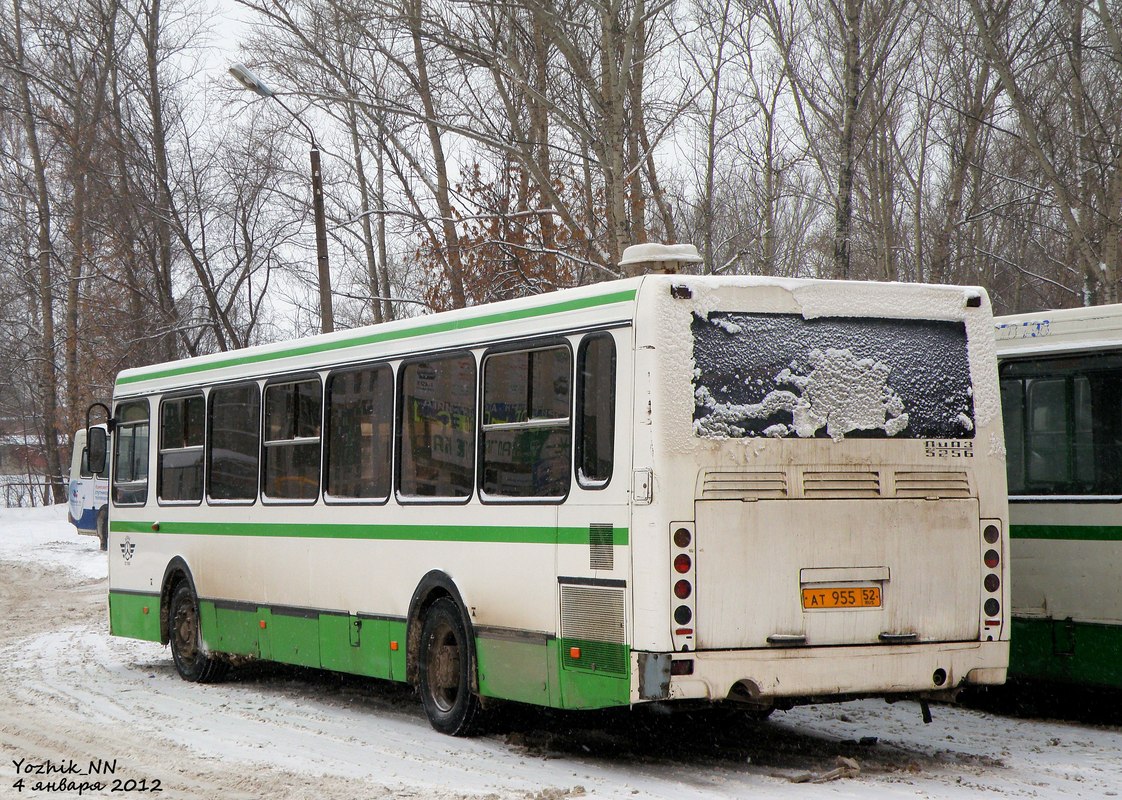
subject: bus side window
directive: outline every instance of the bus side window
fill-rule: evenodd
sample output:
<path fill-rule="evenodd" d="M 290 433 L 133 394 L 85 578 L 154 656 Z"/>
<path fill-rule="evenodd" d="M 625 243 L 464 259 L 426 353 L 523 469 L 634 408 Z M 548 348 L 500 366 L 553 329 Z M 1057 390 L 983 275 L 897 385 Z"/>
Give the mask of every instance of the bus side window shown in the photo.
<path fill-rule="evenodd" d="M 204 427 L 205 423 L 205 402 L 202 394 L 165 400 L 160 405 L 160 433 L 157 478 L 158 497 L 161 501 L 178 502 L 200 502 L 202 497 Z"/>
<path fill-rule="evenodd" d="M 541 349 L 491 354 L 485 359 L 483 367 L 482 458 L 481 490 L 486 497 L 563 498 L 570 491 L 571 435 L 570 412 L 571 355 L 568 347 L 550 347 Z"/>
<path fill-rule="evenodd" d="M 608 332 L 587 335 L 581 342 L 577 355 L 576 463 L 578 483 L 585 489 L 602 489 L 611 481 L 613 466 L 616 356 L 614 340 Z"/>
<path fill-rule="evenodd" d="M 1097 493 L 1103 495 L 1122 495 L 1122 406 L 1117 399 L 1122 396 L 1122 372 L 1115 370 L 1104 370 L 1088 375 L 1093 449 L 1088 457 L 1095 467 Z"/>
<path fill-rule="evenodd" d="M 393 411 L 393 376 L 390 367 L 384 365 L 331 374 L 326 389 L 327 418 L 326 492 L 329 498 L 382 500 L 388 497 L 391 484 L 391 458 Z"/>
<path fill-rule="evenodd" d="M 1054 493 L 1057 485 L 1066 486 L 1071 478 L 1068 423 L 1069 415 L 1067 387 L 1067 379 L 1062 378 L 1032 379 L 1026 382 L 1028 427 L 1027 432 L 1027 481 L 1032 484 L 1044 486 L 1047 493 Z"/>
<path fill-rule="evenodd" d="M 258 493 L 260 442 L 260 390 L 256 382 L 238 386 L 217 388 L 210 391 L 209 400 L 206 479 L 208 500 L 216 501 L 254 501 Z"/>
<path fill-rule="evenodd" d="M 143 505 L 147 500 L 148 485 L 149 431 L 149 409 L 147 400 L 124 403 L 118 406 L 116 415 L 118 422 L 113 438 L 114 448 L 113 471 L 113 499 L 115 505 Z"/>
<path fill-rule="evenodd" d="M 298 500 L 315 500 L 319 493 L 320 459 L 320 433 L 322 406 L 321 388 L 318 379 L 269 385 L 265 392 L 265 441 L 263 451 L 263 495 L 269 499 Z"/>
<path fill-rule="evenodd" d="M 468 498 L 472 495 L 475 457 L 476 375 L 474 357 L 468 353 L 407 363 L 401 369 L 401 393 L 399 430 L 398 491 L 402 497 Z"/>
<path fill-rule="evenodd" d="M 1025 488 L 1024 381 L 1019 378 L 1001 380 L 1001 400 L 1007 456 L 1006 454 L 1009 494 L 1024 494 Z"/>

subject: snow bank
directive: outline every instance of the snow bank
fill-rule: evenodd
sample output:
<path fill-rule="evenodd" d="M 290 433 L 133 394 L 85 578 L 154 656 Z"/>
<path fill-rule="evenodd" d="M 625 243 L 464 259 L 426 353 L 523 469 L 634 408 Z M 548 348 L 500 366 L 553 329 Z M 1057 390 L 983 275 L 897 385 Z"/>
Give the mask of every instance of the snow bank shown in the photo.
<path fill-rule="evenodd" d="M 0 508 L 0 561 L 19 562 L 64 569 L 85 580 L 99 580 L 107 577 L 107 555 L 100 551 L 96 537 L 78 534 L 76 530 L 67 520 L 67 508 L 66 503 L 52 506 L 32 508 Z"/>

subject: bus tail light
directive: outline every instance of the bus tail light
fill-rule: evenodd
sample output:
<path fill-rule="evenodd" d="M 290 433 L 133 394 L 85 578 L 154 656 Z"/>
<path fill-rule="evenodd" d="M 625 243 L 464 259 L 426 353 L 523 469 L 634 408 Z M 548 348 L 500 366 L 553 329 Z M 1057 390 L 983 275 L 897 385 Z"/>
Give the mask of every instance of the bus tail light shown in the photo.
<path fill-rule="evenodd" d="M 1001 594 L 1003 581 L 1000 573 L 1003 567 L 1002 558 L 1002 533 L 999 521 L 984 521 L 981 533 L 981 558 L 984 568 L 982 572 L 981 613 L 981 638 L 986 641 L 992 641 L 999 636 L 1003 621 L 1001 616 L 1003 599 Z"/>
<path fill-rule="evenodd" d="M 673 643 L 673 649 L 678 652 L 694 650 L 695 621 L 694 596 L 696 544 L 696 533 L 692 523 L 672 523 L 669 531 L 670 559 L 672 567 L 670 588 L 671 594 L 669 613 L 669 620 Z"/>

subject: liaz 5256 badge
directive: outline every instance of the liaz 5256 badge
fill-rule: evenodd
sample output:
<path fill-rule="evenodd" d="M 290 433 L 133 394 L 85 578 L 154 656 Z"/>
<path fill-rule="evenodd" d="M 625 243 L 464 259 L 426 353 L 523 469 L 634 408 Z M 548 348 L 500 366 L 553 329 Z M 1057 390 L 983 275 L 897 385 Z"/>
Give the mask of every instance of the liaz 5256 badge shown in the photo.
<path fill-rule="evenodd" d="M 953 459 L 973 457 L 973 442 L 969 440 L 924 440 L 925 456 L 931 458 L 944 458 Z"/>

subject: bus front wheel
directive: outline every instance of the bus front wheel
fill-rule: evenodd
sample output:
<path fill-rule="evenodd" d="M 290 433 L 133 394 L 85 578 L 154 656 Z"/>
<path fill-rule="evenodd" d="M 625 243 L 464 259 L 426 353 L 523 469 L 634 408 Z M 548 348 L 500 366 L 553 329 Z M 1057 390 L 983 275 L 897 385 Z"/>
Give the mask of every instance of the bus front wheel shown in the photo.
<path fill-rule="evenodd" d="M 227 665 L 210 655 L 203 644 L 202 640 L 197 599 L 189 583 L 184 580 L 177 585 L 171 595 L 168 618 L 170 648 L 177 671 L 182 678 L 192 682 L 207 683 L 219 680 L 225 672 Z"/>
<path fill-rule="evenodd" d="M 472 689 L 471 672 L 474 660 L 471 655 L 471 644 L 465 624 L 456 603 L 446 596 L 434 602 L 425 614 L 418 651 L 419 681 L 420 693 L 426 714 L 431 724 L 437 731 L 454 736 L 469 736 L 478 732 L 481 719 L 481 702 Z"/>

